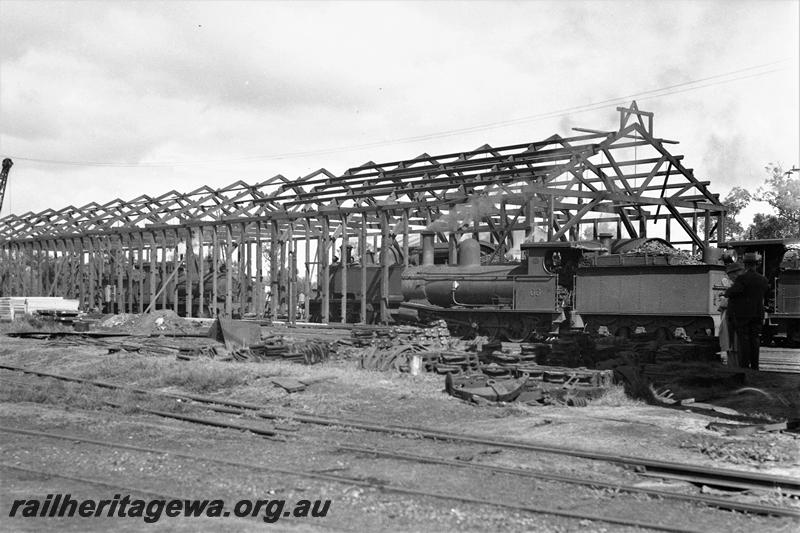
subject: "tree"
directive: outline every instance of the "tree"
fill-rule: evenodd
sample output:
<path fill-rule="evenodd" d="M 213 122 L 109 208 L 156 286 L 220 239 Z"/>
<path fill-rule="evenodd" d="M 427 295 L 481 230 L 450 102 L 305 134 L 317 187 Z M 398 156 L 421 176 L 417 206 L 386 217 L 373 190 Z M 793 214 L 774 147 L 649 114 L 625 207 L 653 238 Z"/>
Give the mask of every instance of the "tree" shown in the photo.
<path fill-rule="evenodd" d="M 755 198 L 766 202 L 775 209 L 776 214 L 757 214 L 747 232 L 747 237 L 756 239 L 800 237 L 800 169 L 794 167 L 785 172 L 781 163 L 769 163 L 765 168 L 768 175 L 763 185 L 757 190 Z"/>
<path fill-rule="evenodd" d="M 725 218 L 725 240 L 734 240 L 742 236 L 744 232 L 744 228 L 740 222 L 736 219 L 744 208 L 749 204 L 752 199 L 751 193 L 747 190 L 741 187 L 734 187 L 721 202 L 728 208 Z"/>

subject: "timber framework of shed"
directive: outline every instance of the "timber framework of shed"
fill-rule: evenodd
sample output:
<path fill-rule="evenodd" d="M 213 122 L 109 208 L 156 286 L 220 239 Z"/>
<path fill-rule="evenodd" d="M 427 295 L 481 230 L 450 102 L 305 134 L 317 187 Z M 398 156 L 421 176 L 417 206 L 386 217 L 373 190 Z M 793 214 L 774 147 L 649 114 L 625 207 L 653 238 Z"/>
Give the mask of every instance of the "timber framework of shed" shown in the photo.
<path fill-rule="evenodd" d="M 254 185 L 239 181 L 220 189 L 204 186 L 185 194 L 174 191 L 155 197 L 144 195 L 134 198 L 0 218 L 0 296 L 60 296 L 79 299 L 83 309 L 93 309 L 109 299 L 117 312 L 139 312 L 166 307 L 186 316 L 243 315 L 277 318 L 282 300 L 293 310 L 299 293 L 310 295 L 312 277 L 327 281 L 335 254 L 346 259 L 351 239 L 357 243 L 357 261 L 366 265 L 378 250 L 382 268 L 380 318 L 388 319 L 388 269 L 391 262 L 408 265 L 412 235 L 435 229 L 441 242 L 466 234 L 487 240 L 503 253 L 522 237 L 548 241 L 576 240 L 590 232 L 595 239 L 602 228 L 614 227 L 619 238 L 643 237 L 657 228 L 672 244 L 691 244 L 694 249 L 706 249 L 724 234 L 725 206 L 682 163 L 683 156 L 671 154 L 664 146 L 677 143 L 653 136 L 653 114 L 639 110 L 635 102 L 619 109 L 619 127 L 615 132 L 574 128 L 574 137 L 554 135 L 540 141 L 437 155 L 423 154 L 410 160 L 364 164 L 336 175 L 323 168 L 295 180 L 278 175 Z M 319 283 L 323 323 L 328 321 L 329 284 Z M 361 322 L 367 320 L 367 302 L 363 298 L 359 305 Z M 348 260 L 342 260 L 342 281 L 346 284 Z M 342 299 L 342 317 L 346 317 L 347 299 Z M 267 305 L 267 293 L 277 305 Z"/>

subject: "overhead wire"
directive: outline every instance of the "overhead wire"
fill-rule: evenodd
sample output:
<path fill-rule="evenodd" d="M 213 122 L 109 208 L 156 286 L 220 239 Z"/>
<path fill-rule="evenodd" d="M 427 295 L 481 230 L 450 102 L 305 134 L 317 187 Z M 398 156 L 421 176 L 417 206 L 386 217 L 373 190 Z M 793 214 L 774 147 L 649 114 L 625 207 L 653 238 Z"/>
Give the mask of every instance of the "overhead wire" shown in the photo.
<path fill-rule="evenodd" d="M 400 144 L 405 144 L 495 129 L 598 110 L 611 105 L 624 103 L 631 99 L 648 100 L 765 75 L 785 70 L 785 67 L 765 69 L 789 61 L 782 59 L 707 77 L 640 92 L 538 114 L 415 136 L 336 147 L 302 151 L 212 160 L 144 162 L 131 163 L 119 162 L 79 161 L 59 160 L 20 156 L 11 156 L 14 160 L 46 164 L 91 167 L 110 167 L 157 168 L 225 163 L 287 159 L 339 153 Z M 752 72 L 741 76 L 729 77 L 743 72 Z"/>

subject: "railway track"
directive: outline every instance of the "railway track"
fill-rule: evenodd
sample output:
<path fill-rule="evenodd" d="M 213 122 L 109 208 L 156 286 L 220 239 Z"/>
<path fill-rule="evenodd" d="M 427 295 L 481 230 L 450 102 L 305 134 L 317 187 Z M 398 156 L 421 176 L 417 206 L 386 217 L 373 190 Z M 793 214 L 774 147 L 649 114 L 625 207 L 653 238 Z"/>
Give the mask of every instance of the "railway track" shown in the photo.
<path fill-rule="evenodd" d="M 245 468 L 251 471 L 258 470 L 290 476 L 361 487 L 377 489 L 385 493 L 392 493 L 424 499 L 434 498 L 448 501 L 479 505 L 487 505 L 515 511 L 556 516 L 573 519 L 584 520 L 663 531 L 688 532 L 701 531 L 691 528 L 684 528 L 664 525 L 644 520 L 628 519 L 569 510 L 562 510 L 538 506 L 518 504 L 491 498 L 477 498 L 456 494 L 411 488 L 376 482 L 369 479 L 362 479 L 332 474 L 297 470 L 261 465 L 251 461 L 241 461 L 222 459 L 201 454 L 183 452 L 169 449 L 148 447 L 97 439 L 90 439 L 78 436 L 26 430 L 17 428 L 0 427 L 0 432 L 4 432 L 43 438 L 64 440 L 136 452 L 183 458 L 202 463 L 214 463 Z M 101 485 L 120 487 L 115 483 L 57 474 L 58 477 L 64 477 Z M 130 490 L 147 493 L 156 494 L 156 492 L 138 488 Z M 43 475 L 48 475 L 47 471 L 37 471 Z M 24 466 L 21 470 L 32 471 Z"/>
<path fill-rule="evenodd" d="M 129 495 L 134 494 L 148 497 L 152 499 L 158 499 L 187 501 L 192 499 L 183 494 L 178 494 L 160 490 L 156 490 L 123 484 L 116 481 L 111 481 L 79 475 L 75 475 L 36 468 L 27 467 L 0 462 L 0 470 L 15 471 L 30 475 L 35 475 L 47 478 L 56 478 L 69 481 L 72 489 L 75 483 L 85 485 L 99 487 L 112 490 L 116 493 L 126 493 Z M 244 521 L 252 517 L 226 516 L 226 520 Z"/>
<path fill-rule="evenodd" d="M 549 515 L 567 518 L 664 531 L 700 531 L 695 529 L 662 524 L 645 520 L 624 518 L 572 510 L 563 510 L 533 505 L 519 504 L 495 498 L 478 498 L 457 494 L 413 488 L 379 482 L 369 479 L 261 465 L 251 461 L 240 461 L 220 458 L 170 449 L 134 445 L 107 440 L 0 426 L 0 432 L 14 433 L 31 437 L 61 440 L 110 448 L 191 460 L 203 464 L 213 463 L 297 477 L 379 490 L 384 493 L 392 493 L 427 500 L 431 498 L 460 503 L 492 506 L 520 512 Z M 633 494 L 643 494 L 663 499 L 671 499 L 704 504 L 747 513 L 763 514 L 783 517 L 800 518 L 800 511 L 763 505 L 743 504 L 702 496 L 696 497 L 648 489 L 634 489 Z M 435 463 L 489 471 L 495 474 L 502 474 L 563 482 L 576 482 L 565 476 L 556 476 L 517 469 L 483 465 L 459 464 L 425 456 L 401 454 L 373 449 L 361 449 L 354 447 L 341 447 L 357 454 L 384 455 L 393 459 L 411 460 L 416 462 Z M 64 474 L 54 474 L 60 477 L 147 494 L 162 495 L 164 491 L 153 491 L 136 487 L 132 488 L 82 476 L 77 477 Z M 584 481 L 580 483 L 597 488 L 609 488 L 621 492 L 629 492 L 625 486 Z M 0 464 L 0 467 L 9 467 L 49 475 L 48 472 Z"/>
<path fill-rule="evenodd" d="M 216 399 L 199 395 L 166 393 L 38 371 L 5 365 L 0 365 L 2 369 L 125 391 L 183 400 L 189 400 L 203 404 L 206 409 L 227 414 L 249 414 L 265 420 L 289 420 L 300 423 L 351 428 L 386 434 L 412 436 L 431 440 L 484 445 L 541 453 L 562 455 L 584 459 L 633 466 L 647 474 L 689 481 L 694 483 L 740 490 L 777 490 L 789 496 L 800 496 L 800 480 L 788 477 L 726 469 L 713 468 L 553 446 L 540 445 L 529 442 L 441 431 L 416 426 L 388 425 L 340 418 L 299 414 L 288 415 L 269 412 L 262 405 Z M 279 436 L 281 431 L 247 424 L 228 422 L 150 410 L 151 413 L 196 423 L 249 431 L 270 437 Z M 444 464 L 441 458 L 416 456 L 408 456 L 401 459 Z M 731 503 L 724 500 L 693 498 L 693 500 L 709 505 L 723 506 Z M 737 507 L 739 511 L 769 514 L 773 511 L 782 515 L 779 511 L 756 507 L 747 508 Z M 357 452 L 387 456 L 379 450 L 361 449 Z M 586 480 L 577 478 L 567 480 L 563 478 L 559 481 L 588 484 Z M 637 487 L 626 487 L 631 492 L 642 492 Z M 451 466 L 464 466 L 468 463 L 455 463 Z M 794 511 L 789 511 L 791 516 L 800 516 Z M 652 493 L 659 498 L 665 494 Z"/>

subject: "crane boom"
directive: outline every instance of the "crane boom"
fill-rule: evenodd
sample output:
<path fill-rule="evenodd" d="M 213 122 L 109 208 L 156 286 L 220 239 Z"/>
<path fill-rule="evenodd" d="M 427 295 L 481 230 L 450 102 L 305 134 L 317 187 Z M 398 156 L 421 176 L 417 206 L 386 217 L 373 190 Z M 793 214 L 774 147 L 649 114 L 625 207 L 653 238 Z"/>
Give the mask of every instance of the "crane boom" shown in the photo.
<path fill-rule="evenodd" d="M 5 193 L 8 176 L 10 170 L 13 165 L 12 159 L 7 158 L 2 161 L 2 169 L 0 172 L 0 213 L 2 209 Z"/>

